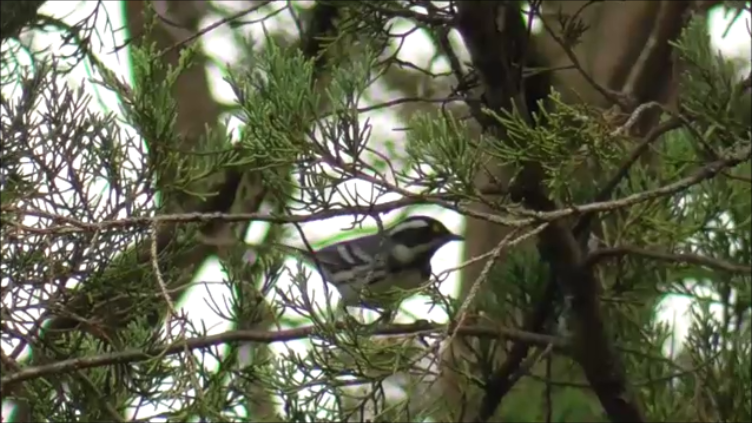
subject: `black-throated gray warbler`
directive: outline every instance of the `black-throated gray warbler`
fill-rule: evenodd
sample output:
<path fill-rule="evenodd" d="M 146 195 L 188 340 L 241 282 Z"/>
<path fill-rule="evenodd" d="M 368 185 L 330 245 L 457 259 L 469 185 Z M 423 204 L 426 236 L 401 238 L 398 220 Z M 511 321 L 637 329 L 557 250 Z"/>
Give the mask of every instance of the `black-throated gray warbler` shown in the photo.
<path fill-rule="evenodd" d="M 388 292 L 394 288 L 405 290 L 419 288 L 430 280 L 431 272 L 431 258 L 437 250 L 450 241 L 463 240 L 461 236 L 452 233 L 438 220 L 425 216 L 411 216 L 382 232 L 333 244 L 315 251 L 296 249 L 302 256 L 321 272 L 323 280 L 335 286 L 341 296 L 341 306 L 361 306 L 371 308 L 391 308 L 392 297 Z"/>

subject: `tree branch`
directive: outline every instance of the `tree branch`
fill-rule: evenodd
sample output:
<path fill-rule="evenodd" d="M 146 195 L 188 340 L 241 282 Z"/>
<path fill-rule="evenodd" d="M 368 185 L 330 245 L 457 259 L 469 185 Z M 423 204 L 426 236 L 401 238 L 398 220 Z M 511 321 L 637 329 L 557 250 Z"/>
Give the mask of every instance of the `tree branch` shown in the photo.
<path fill-rule="evenodd" d="M 553 205 L 547 209 L 514 210 L 515 213 L 527 217 L 514 220 L 452 204 L 435 196 L 427 197 L 417 197 L 366 206 L 349 206 L 345 208 L 329 210 L 302 215 L 285 215 L 269 213 L 189 213 L 127 218 L 90 223 L 38 210 L 21 209 L 11 205 L 2 207 L 2 211 L 15 213 L 19 216 L 34 216 L 65 223 L 51 228 L 36 228 L 22 225 L 15 220 L 4 218 L 0 221 L 6 224 L 15 226 L 17 230 L 43 234 L 65 234 L 141 227 L 147 228 L 156 222 L 183 223 L 220 221 L 224 222 L 259 221 L 274 223 L 300 223 L 356 214 L 367 215 L 386 212 L 412 204 L 433 204 L 459 211 L 464 214 L 508 227 L 523 227 L 538 223 L 551 222 L 575 215 L 614 210 L 632 206 L 658 198 L 674 195 L 744 162 L 752 158 L 752 147 L 746 146 L 738 149 L 731 154 L 708 163 L 681 179 L 660 187 L 632 194 L 618 199 L 564 207 L 556 209 Z M 514 187 L 513 194 L 521 198 L 536 193 L 538 189 L 527 180 L 525 184 Z M 392 187 L 384 183 L 379 185 Z"/>
<path fill-rule="evenodd" d="M 599 191 L 595 197 L 595 202 L 605 201 L 612 197 L 613 192 L 622 180 L 627 177 L 631 168 L 656 140 L 664 134 L 672 130 L 677 129 L 682 125 L 681 119 L 672 116 L 672 118 L 653 128 L 633 150 L 629 156 L 621 165 L 615 173 Z M 579 218 L 573 230 L 577 235 L 585 233 L 589 233 L 590 226 L 596 213 L 586 213 Z"/>
<path fill-rule="evenodd" d="M 23 368 L 0 379 L 0 389 L 5 390 L 19 383 L 54 374 L 63 374 L 85 369 L 110 365 L 147 361 L 159 357 L 163 357 L 184 353 L 186 347 L 191 350 L 216 346 L 228 343 L 253 342 L 268 344 L 278 342 L 283 342 L 319 336 L 331 331 L 321 332 L 315 325 L 279 331 L 243 330 L 229 331 L 215 335 L 179 340 L 169 344 L 147 350 L 133 349 L 111 353 L 63 360 L 48 364 Z M 490 328 L 482 326 L 470 326 L 457 328 L 457 335 L 488 338 L 514 339 L 546 348 L 550 345 L 562 352 L 566 352 L 567 344 L 565 340 L 551 336 L 503 328 Z M 449 330 L 453 330 L 452 325 L 430 323 L 425 321 L 411 324 L 396 324 L 377 328 L 372 334 L 380 336 L 435 334 L 439 336 Z M 337 330 L 345 330 L 346 323 L 337 323 Z"/>
<path fill-rule="evenodd" d="M 634 255 L 656 260 L 677 263 L 684 263 L 707 267 L 727 272 L 748 274 L 752 273 L 752 266 L 733 263 L 721 259 L 713 258 L 696 254 L 682 253 L 670 253 L 650 250 L 634 246 L 620 246 L 614 247 L 598 249 L 592 252 L 585 258 L 585 267 L 592 267 L 602 260 L 612 258 L 628 255 Z"/>

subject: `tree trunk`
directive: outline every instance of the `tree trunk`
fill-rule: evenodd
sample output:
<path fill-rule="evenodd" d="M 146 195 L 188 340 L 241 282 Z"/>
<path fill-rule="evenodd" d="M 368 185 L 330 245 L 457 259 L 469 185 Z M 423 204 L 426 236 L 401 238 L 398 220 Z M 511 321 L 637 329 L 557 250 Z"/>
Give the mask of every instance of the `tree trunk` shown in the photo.
<path fill-rule="evenodd" d="M 549 30 L 562 37 L 555 17 L 560 10 L 565 16 L 571 16 L 581 11 L 580 17 L 588 28 L 573 51 L 583 71 L 569 70 L 554 72 L 551 76 L 552 87 L 560 92 L 565 101 L 576 103 L 586 102 L 606 109 L 614 105 L 582 76 L 582 72 L 589 74 L 596 83 L 622 94 L 631 107 L 651 101 L 668 102 L 674 87 L 672 59 L 667 41 L 677 38 L 690 2 L 649 1 L 617 2 L 553 1 L 543 3 L 546 30 L 530 39 L 531 54 L 553 69 L 573 65 L 571 61 L 559 43 L 550 35 Z M 444 398 L 458 401 L 449 408 L 459 411 L 461 401 L 465 400 L 465 410 L 475 410 L 483 403 L 495 410 L 514 382 L 508 383 L 511 375 L 528 353 L 528 347 L 517 344 L 498 358 L 496 372 L 487 378 L 480 374 L 476 375 L 491 382 L 488 389 L 501 387 L 505 392 L 496 393 L 482 392 L 471 387 L 466 378 L 451 368 L 467 365 L 471 353 L 461 344 L 456 342 L 444 353 L 443 386 Z M 480 220 L 468 219 L 466 233 L 466 260 L 492 250 L 508 232 L 505 228 Z M 484 263 L 479 263 L 464 269 L 461 298 L 467 295 Z M 498 13 L 468 13 L 478 20 L 468 27 L 500 26 Z M 541 318 L 535 319 L 536 310 L 519 310 L 524 315 L 516 316 L 517 321 L 527 321 L 527 330 L 542 331 Z M 485 49 L 485 54 L 499 54 L 488 45 L 471 45 L 473 37 L 460 29 L 468 49 Z M 638 126 L 638 131 L 643 133 L 655 124 L 658 113 L 647 113 Z M 496 174 L 504 186 L 508 185 L 509 172 Z M 470 411 L 461 417 L 466 421 L 472 421 L 478 416 Z M 479 175 L 479 189 L 491 181 L 483 175 Z M 466 7 L 489 7 L 473 2 L 465 2 Z M 582 177 L 606 180 L 608 176 L 584 175 Z M 539 307 L 538 314 L 552 308 L 549 304 Z M 631 113 L 631 109 L 621 108 L 616 113 Z M 500 325 L 516 325 L 511 321 L 502 321 Z M 489 405 L 488 396 L 499 397 Z M 527 99 L 529 104 L 535 99 Z"/>

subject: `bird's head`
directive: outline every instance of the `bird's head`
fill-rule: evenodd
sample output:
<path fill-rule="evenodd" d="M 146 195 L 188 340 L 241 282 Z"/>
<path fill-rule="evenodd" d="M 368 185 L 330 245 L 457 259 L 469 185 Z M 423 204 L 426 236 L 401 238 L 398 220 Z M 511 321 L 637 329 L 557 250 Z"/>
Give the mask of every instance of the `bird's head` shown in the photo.
<path fill-rule="evenodd" d="M 464 238 L 449 231 L 443 223 L 433 218 L 426 216 L 412 216 L 405 219 L 388 229 L 387 233 L 392 243 L 392 257 L 403 264 L 422 259 L 429 259 L 440 248 L 448 242 L 465 240 Z"/>

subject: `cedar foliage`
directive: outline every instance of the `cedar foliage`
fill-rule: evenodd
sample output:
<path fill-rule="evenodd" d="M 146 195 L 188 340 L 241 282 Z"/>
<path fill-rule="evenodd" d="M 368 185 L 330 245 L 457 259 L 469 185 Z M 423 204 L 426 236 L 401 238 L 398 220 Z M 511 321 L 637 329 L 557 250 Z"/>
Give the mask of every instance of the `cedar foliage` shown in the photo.
<path fill-rule="evenodd" d="M 131 81 L 126 81 L 102 64 L 90 45 L 102 9 L 72 26 L 38 12 L 42 2 L 2 2 L 2 154 L 1 159 L 3 400 L 18 407 L 15 417 L 41 421 L 450 421 L 624 421 L 630 418 L 661 421 L 751 421 L 751 265 L 750 66 L 718 55 L 708 37 L 707 7 L 687 7 L 675 38 L 665 40 L 675 94 L 670 101 L 649 100 L 595 82 L 607 105 L 576 100 L 556 79 L 557 72 L 588 72 L 581 64 L 567 70 L 550 68 L 537 45 L 548 30 L 572 53 L 591 24 L 579 15 L 558 13 L 548 2 L 506 3 L 498 7 L 510 28 L 521 27 L 498 57 L 473 54 L 492 45 L 470 46 L 470 59 L 460 53 L 462 40 L 473 43 L 466 21 L 483 3 L 402 1 L 281 3 L 248 2 L 248 17 L 207 2 L 208 10 L 226 19 L 243 56 L 222 70 L 235 98 L 225 112 L 241 124 L 232 132 L 228 120 L 216 121 L 197 136 L 181 133 L 175 91 L 180 75 L 202 64 L 200 44 L 180 43 L 178 62 L 168 63 L 155 40 L 166 19 L 147 6 L 143 33 L 130 35 Z M 461 297 L 448 295 L 434 284 L 417 294 L 447 315 L 446 322 L 403 322 L 379 327 L 334 312 L 335 295 L 316 281 L 315 269 L 293 264 L 272 244 L 305 234 L 305 220 L 337 217 L 351 225 L 347 237 L 374 232 L 406 215 L 430 208 L 451 210 L 508 231 L 495 250 L 478 259 L 485 267 L 479 280 L 465 279 Z M 669 295 L 691 299 L 686 341 L 671 349 L 672 329 L 655 317 L 660 303 Z M 101 112 L 93 98 L 64 76 L 78 60 L 93 68 L 91 82 L 119 96 L 120 113 Z M 233 329 L 218 333 L 177 310 L 188 286 L 199 286 L 208 306 Z M 399 56 L 406 22 L 429 37 L 437 50 L 428 70 Z M 55 27 L 76 52 L 66 56 L 35 51 L 30 37 Z M 295 28 L 265 30 L 262 37 L 246 37 L 241 30 L 274 17 L 276 10 L 292 14 Z M 223 280 L 215 290 L 193 276 L 198 264 L 208 259 L 220 262 Z M 367 113 L 376 110 L 398 117 L 405 137 L 376 126 Z M 266 232 L 250 261 L 242 237 L 252 224 Z M 449 364 L 440 358 L 449 341 L 464 346 L 463 360 Z M 531 334 L 525 316 L 539 308 L 546 312 Z M 353 193 L 352 182 L 365 181 L 372 187 L 366 196 Z M 264 348 L 297 339 L 306 349 Z M 511 360 L 513 346 L 525 345 L 524 362 Z M 529 30 L 530 17 L 546 22 L 540 34 Z M 446 383 L 455 384 L 461 398 L 446 398 Z M 749 14 L 749 6 L 731 3 L 729 11 Z M 334 229 L 317 246 L 342 238 Z M 613 7 L 605 3 L 585 2 L 585 7 Z M 448 370 L 461 375 L 448 382 Z M 479 184 L 479 174 L 494 183 Z"/>

